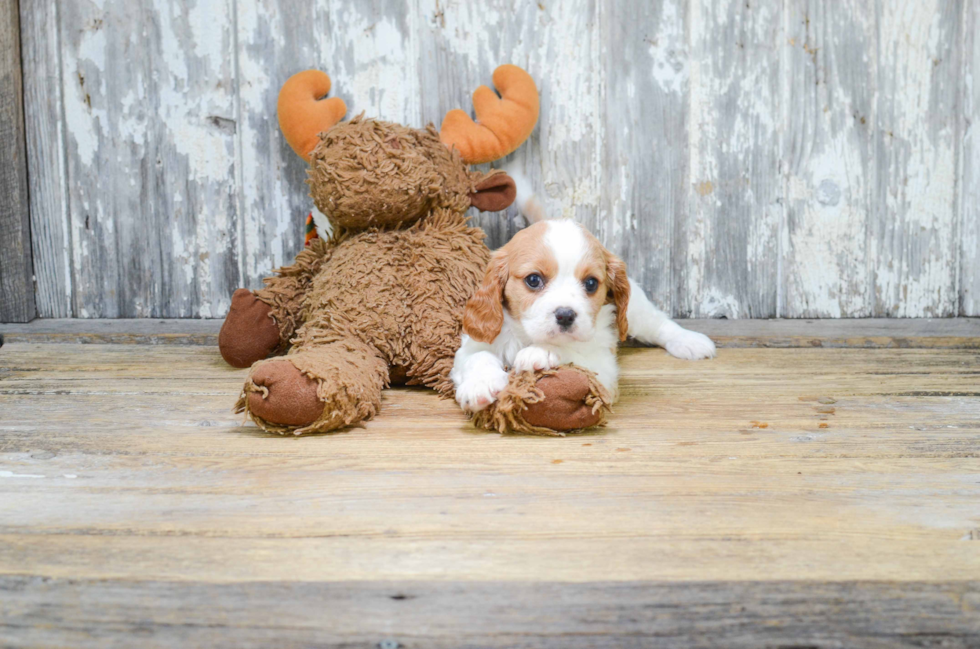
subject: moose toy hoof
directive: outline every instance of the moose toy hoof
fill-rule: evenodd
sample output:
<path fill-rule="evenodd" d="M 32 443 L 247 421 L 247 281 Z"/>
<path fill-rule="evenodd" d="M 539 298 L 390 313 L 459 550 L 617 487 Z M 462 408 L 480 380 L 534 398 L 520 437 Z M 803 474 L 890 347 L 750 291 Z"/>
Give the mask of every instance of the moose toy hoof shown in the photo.
<path fill-rule="evenodd" d="M 254 415 L 265 421 L 283 426 L 306 426 L 317 420 L 323 412 L 324 403 L 318 399 L 318 383 L 306 376 L 286 359 L 260 364 L 254 370 L 250 378 L 251 384 L 247 390 L 248 409 Z"/>
<path fill-rule="evenodd" d="M 247 368 L 257 361 L 267 358 L 277 349 L 280 343 L 280 334 L 278 326 L 270 316 L 271 308 L 246 289 L 238 289 L 233 294 L 231 307 L 219 334 L 218 344 L 221 355 L 228 364 L 237 368 Z"/>
<path fill-rule="evenodd" d="M 602 410 L 594 410 L 588 399 L 592 390 L 588 375 L 570 368 L 559 368 L 555 374 L 543 376 L 537 381 L 537 387 L 545 394 L 545 398 L 539 402 L 527 404 L 523 415 L 525 421 L 534 426 L 538 426 L 564 432 L 565 431 L 588 428 L 599 424 L 602 419 Z"/>

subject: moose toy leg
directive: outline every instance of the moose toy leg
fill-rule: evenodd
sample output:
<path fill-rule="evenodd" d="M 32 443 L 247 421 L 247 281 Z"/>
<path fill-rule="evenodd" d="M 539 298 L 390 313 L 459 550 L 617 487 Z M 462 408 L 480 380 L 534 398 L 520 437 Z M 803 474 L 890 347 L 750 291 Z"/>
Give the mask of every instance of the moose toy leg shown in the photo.
<path fill-rule="evenodd" d="M 265 280 L 266 287 L 253 292 L 246 289 L 237 289 L 233 295 L 231 307 L 219 334 L 218 344 L 221 355 L 233 367 L 244 368 L 287 348 L 290 340 L 301 321 L 303 302 L 313 276 L 319 269 L 329 251 L 321 240 L 315 239 L 310 247 L 301 251 L 292 265 L 277 269 L 276 275 Z"/>
<path fill-rule="evenodd" d="M 612 402 L 611 394 L 596 380 L 595 374 L 581 368 L 569 365 L 546 371 L 520 373 L 512 375 L 509 383 L 494 403 L 474 416 L 474 425 L 479 428 L 505 433 L 518 433 L 544 435 L 563 435 L 567 432 L 584 429 L 603 424 Z"/>
<path fill-rule="evenodd" d="M 280 345 L 281 335 L 279 327 L 273 317 L 271 307 L 257 298 L 253 292 L 246 289 L 237 289 L 233 294 L 231 307 L 219 334 L 218 344 L 220 353 L 226 362 L 233 367 L 244 368 L 251 366 L 255 362 L 273 354 Z"/>
<path fill-rule="evenodd" d="M 592 427 L 601 423 L 611 400 L 608 394 L 594 379 L 593 375 L 577 368 L 567 366 L 557 369 L 554 374 L 537 377 L 536 386 L 545 395 L 543 399 L 534 403 L 528 403 L 523 413 L 524 420 L 530 425 L 553 429 L 562 432 Z"/>
<path fill-rule="evenodd" d="M 237 412 L 245 412 L 261 427 L 272 432 L 300 434 L 311 432 L 324 432 L 351 425 L 374 416 L 380 407 L 381 392 L 388 382 L 388 366 L 375 349 L 357 340 L 344 340 L 305 348 L 296 346 L 286 356 L 258 362 L 252 368 L 237 406 Z"/>

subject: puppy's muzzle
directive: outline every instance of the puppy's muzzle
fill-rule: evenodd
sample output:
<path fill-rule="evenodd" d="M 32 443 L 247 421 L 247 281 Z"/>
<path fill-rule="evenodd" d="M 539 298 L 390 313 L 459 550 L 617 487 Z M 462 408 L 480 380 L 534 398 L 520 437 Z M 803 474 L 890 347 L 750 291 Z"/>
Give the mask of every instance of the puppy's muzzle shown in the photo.
<path fill-rule="evenodd" d="M 561 307 L 555 310 L 555 319 L 562 331 L 567 331 L 571 328 L 575 321 L 577 314 L 573 309 L 565 307 Z"/>

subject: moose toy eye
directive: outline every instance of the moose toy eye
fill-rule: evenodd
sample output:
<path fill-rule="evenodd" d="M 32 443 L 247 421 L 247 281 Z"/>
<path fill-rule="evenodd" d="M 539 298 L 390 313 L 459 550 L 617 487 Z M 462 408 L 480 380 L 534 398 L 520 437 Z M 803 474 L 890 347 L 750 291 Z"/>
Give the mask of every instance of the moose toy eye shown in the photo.
<path fill-rule="evenodd" d="M 540 275 L 536 273 L 532 273 L 525 277 L 524 281 L 528 288 L 533 290 L 537 290 L 543 287 L 544 283 L 543 279 Z"/>
<path fill-rule="evenodd" d="M 595 293 L 599 286 L 599 282 L 597 278 L 593 277 L 588 277 L 583 283 L 587 293 L 591 295 Z"/>

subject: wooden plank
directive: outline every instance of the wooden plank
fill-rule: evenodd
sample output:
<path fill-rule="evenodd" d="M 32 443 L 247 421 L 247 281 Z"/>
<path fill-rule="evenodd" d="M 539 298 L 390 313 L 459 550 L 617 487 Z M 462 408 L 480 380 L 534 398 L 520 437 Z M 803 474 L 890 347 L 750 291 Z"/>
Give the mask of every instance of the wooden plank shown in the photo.
<path fill-rule="evenodd" d="M 929 317 L 954 315 L 958 310 L 957 277 L 958 237 L 955 198 L 958 125 L 957 110 L 961 80 L 957 45 L 963 3 L 910 0 L 876 0 L 880 48 L 877 63 L 877 105 L 876 146 L 878 158 L 878 174 L 869 250 L 874 295 L 873 314 L 877 316 Z"/>
<path fill-rule="evenodd" d="M 718 347 L 758 347 L 781 348 L 812 347 L 843 348 L 939 348 L 972 349 L 980 348 L 980 322 L 974 319 L 929 320 L 907 320 L 897 321 L 882 319 L 856 320 L 842 319 L 815 321 L 784 320 L 750 321 L 739 322 L 711 320 L 680 321 L 686 327 L 709 335 Z"/>
<path fill-rule="evenodd" d="M 960 222 L 960 315 L 975 316 L 980 315 L 980 35 L 980 7 L 974 2 L 964 2 L 963 7 L 964 15 L 962 23 L 962 55 L 964 67 L 960 114 L 961 160 L 959 200 Z"/>
<path fill-rule="evenodd" d="M 38 316 L 44 318 L 64 318 L 74 316 L 72 296 L 72 248 L 70 219 L 68 212 L 68 182 L 66 164 L 65 124 L 62 95 L 63 89 L 57 0 L 20 0 L 24 77 L 24 97 L 31 206 L 31 231 L 34 254 L 36 294 Z"/>
<path fill-rule="evenodd" d="M 348 119 L 362 112 L 367 116 L 412 126 L 421 126 L 420 94 L 417 17 L 411 4 L 394 0 L 373 0 L 367 3 L 350 0 L 319 0 L 321 23 L 315 33 L 318 44 L 318 61 L 331 74 L 337 94 L 348 102 Z"/>
<path fill-rule="evenodd" d="M 975 582 L 947 585 L 924 582 L 897 586 L 877 583 L 812 584 L 800 582 L 721 582 L 682 584 L 657 582 L 631 584 L 497 583 L 474 582 L 296 583 L 277 581 L 243 585 L 149 581 L 99 581 L 7 577 L 0 580 L 0 589 L 17 603 L 3 618 L 5 635 L 14 646 L 116 647 L 130 645 L 134 636 L 146 647 L 309 647 L 530 647 L 596 648 L 619 647 L 704 647 L 724 637 L 725 647 L 795 646 L 916 647 L 934 641 L 952 649 L 975 646 L 980 629 L 972 608 L 980 597 L 980 586 Z"/>
<path fill-rule="evenodd" d="M 120 319 L 108 320 L 86 319 L 37 319 L 30 323 L 19 325 L 0 325 L 0 335 L 9 343 L 21 342 L 48 343 L 123 344 L 165 344 L 216 346 L 223 320 L 161 319 Z"/>
<path fill-rule="evenodd" d="M 597 230 L 600 203 L 602 115 L 599 105 L 601 78 L 599 63 L 598 4 L 592 0 L 579 0 L 557 3 L 511 3 L 500 0 L 484 3 L 445 3 L 434 0 L 419 0 L 418 15 L 422 16 L 418 40 L 423 120 L 439 126 L 445 113 L 456 107 L 472 112 L 471 93 L 480 85 L 492 85 L 492 72 L 499 64 L 512 63 L 523 67 L 536 79 L 542 103 L 537 129 L 519 150 L 493 166 L 512 165 L 528 177 L 550 217 L 573 218 Z M 487 244 L 494 248 L 504 244 L 524 223 L 513 207 L 505 213 L 474 214 L 474 222 L 488 232 Z"/>
<path fill-rule="evenodd" d="M 316 33 L 324 29 L 326 39 L 338 37 L 319 14 L 324 13 L 323 2 L 272 2 L 239 2 L 235 22 L 238 84 L 237 88 L 239 188 L 238 198 L 242 216 L 237 234 L 239 243 L 242 285 L 254 289 L 262 286 L 262 281 L 274 268 L 291 263 L 302 246 L 305 219 L 312 206 L 306 185 L 306 164 L 293 153 L 279 131 L 276 109 L 277 92 L 288 77 L 304 69 L 322 67 L 333 79 L 332 95 L 340 97 L 334 65 L 322 58 L 318 49 Z M 350 97 L 344 97 L 350 106 Z"/>
<path fill-rule="evenodd" d="M 3 198 L 0 202 L 0 239 L 0 322 L 23 322 L 31 320 L 36 316 L 33 280 L 33 266 L 30 236 L 30 220 L 27 183 L 27 161 L 25 149 L 25 136 L 18 4 L 15 0 L 5 3 L 0 10 L 0 194 Z"/>
<path fill-rule="evenodd" d="M 781 128 L 780 57 L 783 48 L 782 7 L 771 3 L 730 3 L 724 6 L 710 0 L 692 0 L 690 14 L 690 160 L 689 211 L 677 226 L 672 255 L 678 265 L 675 312 L 683 317 L 771 317 L 777 315 L 778 271 L 780 225 L 784 220 L 783 191 L 780 170 L 779 132 Z"/>
<path fill-rule="evenodd" d="M 678 277 L 688 271 L 686 262 L 671 259 L 676 223 L 688 210 L 690 179 L 688 163 L 688 115 L 689 67 L 687 37 L 688 2 L 681 0 L 639 3 L 622 0 L 606 5 L 602 14 L 604 131 L 602 137 L 602 202 L 596 232 L 610 249 L 621 255 L 628 265 L 630 276 L 641 284 L 652 299 L 668 312 L 675 311 L 673 289 Z M 677 231 L 677 237 L 685 237 L 687 232 Z"/>
<path fill-rule="evenodd" d="M 783 154 L 788 175 L 786 227 L 784 238 L 782 290 L 785 296 L 780 315 L 791 317 L 860 317 L 870 315 L 867 237 L 870 216 L 874 213 L 876 178 L 876 106 L 877 22 L 873 5 L 859 0 L 830 3 L 794 0 L 787 5 L 787 42 L 781 47 L 786 71 L 785 117 L 788 121 Z"/>
<path fill-rule="evenodd" d="M 302 247 L 305 218 L 313 206 L 306 183 L 308 165 L 294 154 L 281 136 L 276 115 L 276 101 L 279 89 L 288 77 L 304 69 L 317 68 L 329 73 L 332 81 L 331 95 L 343 98 L 348 107 L 347 120 L 364 111 L 365 115 L 415 126 L 420 124 L 417 58 L 411 6 L 394 0 L 359 2 L 351 0 L 319 0 L 307 3 L 284 1 L 241 4 L 237 20 L 241 130 L 240 136 L 242 227 L 242 275 L 246 286 L 256 289 L 272 269 L 291 262 Z"/>
<path fill-rule="evenodd" d="M 205 317 L 226 312 L 232 290 L 241 283 L 236 238 L 238 215 L 236 202 L 234 24 L 231 0 L 203 0 L 192 6 L 161 0 L 111 0 L 101 5 L 69 2 L 59 4 L 65 105 L 75 305 L 74 314 L 81 317 Z"/>
<path fill-rule="evenodd" d="M 935 319 L 733 320 L 716 319 L 678 320 L 681 326 L 707 334 L 721 347 L 761 347 L 784 348 L 802 347 L 923 348 L 949 348 L 970 349 L 980 347 L 980 319 L 971 318 Z M 216 346 L 218 333 L 223 322 L 219 320 L 194 320 L 122 319 L 112 320 L 38 319 L 30 323 L 0 325 L 0 333 L 9 342 L 46 342 L 134 344 L 171 344 Z"/>

